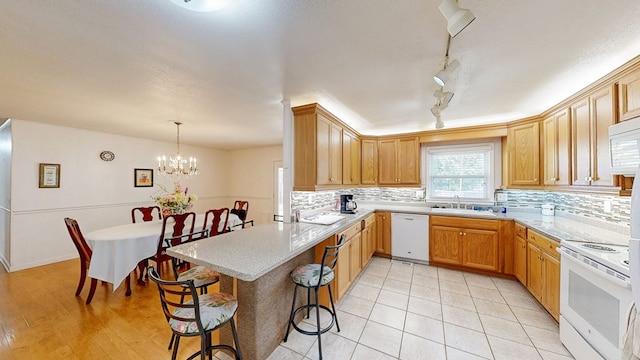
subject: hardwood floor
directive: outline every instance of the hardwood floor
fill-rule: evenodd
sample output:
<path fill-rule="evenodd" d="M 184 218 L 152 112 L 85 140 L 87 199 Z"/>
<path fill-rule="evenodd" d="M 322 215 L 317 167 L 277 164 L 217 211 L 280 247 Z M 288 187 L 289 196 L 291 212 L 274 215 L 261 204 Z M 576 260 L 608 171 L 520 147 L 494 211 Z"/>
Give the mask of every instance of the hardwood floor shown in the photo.
<path fill-rule="evenodd" d="M 142 287 L 132 280 L 132 295 L 126 298 L 123 285 L 113 294 L 111 284 L 99 284 L 91 304 L 84 304 L 90 286 L 88 280 L 79 298 L 74 295 L 79 275 L 79 261 L 77 259 L 10 273 L 0 272 L 0 352 L 0 360 L 32 359 L 171 359 L 171 353 L 167 348 L 171 332 L 162 312 L 157 287 L 152 283 Z M 199 349 L 199 338 L 182 338 L 177 358 L 184 359 Z"/>

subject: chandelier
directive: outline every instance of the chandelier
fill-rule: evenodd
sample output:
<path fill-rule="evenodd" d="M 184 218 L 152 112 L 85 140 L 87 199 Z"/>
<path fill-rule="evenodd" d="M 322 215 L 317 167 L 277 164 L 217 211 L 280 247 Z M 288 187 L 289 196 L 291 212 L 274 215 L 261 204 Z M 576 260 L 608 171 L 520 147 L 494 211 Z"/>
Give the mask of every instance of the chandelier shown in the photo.
<path fill-rule="evenodd" d="M 180 154 L 180 141 L 179 128 L 182 123 L 177 121 L 175 123 L 177 127 L 177 149 L 176 153 L 168 157 L 163 155 L 157 158 L 158 162 L 158 171 L 161 175 L 170 176 L 174 176 L 178 178 L 187 178 L 191 176 L 200 174 L 197 168 L 197 159 L 193 157 L 186 158 L 186 157 Z"/>

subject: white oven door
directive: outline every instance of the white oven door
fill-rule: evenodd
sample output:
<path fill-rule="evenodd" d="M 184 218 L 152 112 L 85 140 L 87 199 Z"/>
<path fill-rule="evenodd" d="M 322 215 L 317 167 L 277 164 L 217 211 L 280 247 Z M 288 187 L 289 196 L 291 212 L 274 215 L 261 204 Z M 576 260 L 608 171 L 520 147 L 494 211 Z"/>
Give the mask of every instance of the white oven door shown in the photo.
<path fill-rule="evenodd" d="M 628 312 L 632 301 L 631 289 L 618 279 L 593 269 L 588 265 L 571 256 L 561 253 L 561 278 L 560 311 L 565 320 L 582 336 L 591 347 L 607 359 L 620 359 L 626 330 Z M 572 347 L 585 345 L 581 344 L 564 343 L 570 351 Z M 565 342 L 561 334 L 561 341 Z"/>

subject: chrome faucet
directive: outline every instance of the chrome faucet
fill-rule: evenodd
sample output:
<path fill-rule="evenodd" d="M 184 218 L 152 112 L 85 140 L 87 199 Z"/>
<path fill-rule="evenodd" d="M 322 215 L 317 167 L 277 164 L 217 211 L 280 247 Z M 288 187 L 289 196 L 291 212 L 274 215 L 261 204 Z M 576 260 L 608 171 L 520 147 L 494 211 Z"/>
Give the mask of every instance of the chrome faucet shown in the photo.
<path fill-rule="evenodd" d="M 460 206 L 460 199 L 459 195 L 455 195 L 454 197 L 454 201 L 457 203 L 457 207 L 459 210 Z"/>

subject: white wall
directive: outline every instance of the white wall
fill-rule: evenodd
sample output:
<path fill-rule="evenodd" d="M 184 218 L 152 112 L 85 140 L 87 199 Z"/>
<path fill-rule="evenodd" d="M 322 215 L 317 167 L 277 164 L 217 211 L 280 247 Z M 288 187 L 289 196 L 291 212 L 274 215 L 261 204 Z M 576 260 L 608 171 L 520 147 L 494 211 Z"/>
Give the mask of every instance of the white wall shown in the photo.
<path fill-rule="evenodd" d="M 249 219 L 253 219 L 256 224 L 266 223 L 273 221 L 273 204 L 274 200 L 273 187 L 274 176 L 273 171 L 273 167 L 274 161 L 282 161 L 282 145 L 277 146 L 263 147 L 232 151 L 229 155 L 229 173 L 230 177 L 229 198 L 232 207 L 234 200 L 248 200 L 250 205 L 248 216 Z"/>
<path fill-rule="evenodd" d="M 10 244 L 11 232 L 10 225 L 11 203 L 11 195 L 10 197 L 11 186 L 11 120 L 5 120 L 0 126 L 0 262 L 6 267 L 8 267 L 8 258 L 10 251 Z"/>
<path fill-rule="evenodd" d="M 157 155 L 168 154 L 175 152 L 175 143 L 162 142 L 64 127 L 13 119 L 10 133 L 0 128 L 0 145 L 8 138 L 12 139 L 13 149 L 10 171 L 12 177 L 11 206 L 6 206 L 7 185 L 5 160 L 7 152 L 4 146 L 0 149 L 1 170 L 0 181 L 0 200 L 1 214 L 7 213 L 6 207 L 11 209 L 11 228 L 10 245 L 1 241 L 8 239 L 7 229 L 0 228 L 0 250 L 4 249 L 10 271 L 32 267 L 78 257 L 64 225 L 63 217 L 76 217 L 84 233 L 97 229 L 130 222 L 130 209 L 135 206 L 152 204 L 151 196 L 159 190 L 159 185 L 152 188 L 134 188 L 134 168 L 155 168 Z M 183 182 L 190 192 L 199 195 L 194 210 L 200 212 L 213 207 L 228 206 L 228 194 L 245 195 L 241 192 L 229 193 L 230 178 L 228 170 L 232 162 L 228 152 L 182 145 L 181 152 L 185 155 L 197 157 L 201 174 Z M 38 188 L 39 163 L 55 163 L 61 165 L 60 188 Z M 99 153 L 104 150 L 115 152 L 115 160 L 108 162 L 100 160 Z M 172 182 L 154 173 L 155 184 L 172 188 Z M 0 227 L 8 223 L 0 218 Z"/>

